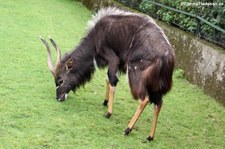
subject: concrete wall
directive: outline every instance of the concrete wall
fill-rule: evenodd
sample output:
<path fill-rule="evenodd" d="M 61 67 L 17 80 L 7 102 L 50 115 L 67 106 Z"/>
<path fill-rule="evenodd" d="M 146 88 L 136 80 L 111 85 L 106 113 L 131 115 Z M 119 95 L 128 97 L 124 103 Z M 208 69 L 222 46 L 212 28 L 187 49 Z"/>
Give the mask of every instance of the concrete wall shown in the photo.
<path fill-rule="evenodd" d="M 179 29 L 173 27 L 161 22 L 157 22 L 164 30 L 170 41 L 172 45 L 175 50 L 176 56 L 176 67 L 184 70 L 187 80 L 199 86 L 203 89 L 205 93 L 215 98 L 221 103 L 225 106 L 225 50 L 204 40 L 199 39 L 192 35 Z"/>

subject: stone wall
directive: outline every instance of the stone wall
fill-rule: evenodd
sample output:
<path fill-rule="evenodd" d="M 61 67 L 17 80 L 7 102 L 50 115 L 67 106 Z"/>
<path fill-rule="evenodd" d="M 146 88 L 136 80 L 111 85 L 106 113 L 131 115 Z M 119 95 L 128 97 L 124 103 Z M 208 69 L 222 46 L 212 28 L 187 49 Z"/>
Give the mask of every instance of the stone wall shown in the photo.
<path fill-rule="evenodd" d="M 225 106 L 225 50 L 215 45 L 211 44 L 192 35 L 179 29 L 170 26 L 161 22 L 157 22 L 165 31 L 172 45 L 175 50 L 176 56 L 176 67 L 184 70 L 187 80 L 201 87 L 205 92 L 207 94 L 215 98 L 221 103 Z"/>

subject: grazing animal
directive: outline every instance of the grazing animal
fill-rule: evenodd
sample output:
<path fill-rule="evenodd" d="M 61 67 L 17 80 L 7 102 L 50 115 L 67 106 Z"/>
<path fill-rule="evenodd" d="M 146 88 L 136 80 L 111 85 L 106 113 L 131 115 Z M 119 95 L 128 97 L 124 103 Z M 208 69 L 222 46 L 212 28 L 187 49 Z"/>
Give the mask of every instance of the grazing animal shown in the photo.
<path fill-rule="evenodd" d="M 108 106 L 108 111 L 104 117 L 110 118 L 113 108 L 113 103 L 115 91 L 118 80 L 117 73 L 122 72 L 127 73 L 131 93 L 135 99 L 139 99 L 139 105 L 137 110 L 125 131 L 126 136 L 130 133 L 135 123 L 146 106 L 149 102 L 154 104 L 154 116 L 150 133 L 147 139 L 152 141 L 154 136 L 158 117 L 162 104 L 162 97 L 172 88 L 172 76 L 174 68 L 175 58 L 174 52 L 167 38 L 161 28 L 148 16 L 140 14 L 123 11 L 113 7 L 104 8 L 94 15 L 92 19 L 89 23 L 89 28 L 86 35 L 75 49 L 61 59 L 61 53 L 59 48 L 52 38 L 50 40 L 57 52 L 56 66 L 54 67 L 52 63 L 50 46 L 48 44 L 41 36 L 41 39 L 47 48 L 48 52 L 48 65 L 50 70 L 54 77 L 56 86 L 56 97 L 58 101 L 64 101 L 71 90 L 75 92 L 76 89 L 90 80 L 95 70 L 95 64 L 100 68 L 108 67 L 108 78 L 106 81 L 106 93 L 103 105 Z"/>

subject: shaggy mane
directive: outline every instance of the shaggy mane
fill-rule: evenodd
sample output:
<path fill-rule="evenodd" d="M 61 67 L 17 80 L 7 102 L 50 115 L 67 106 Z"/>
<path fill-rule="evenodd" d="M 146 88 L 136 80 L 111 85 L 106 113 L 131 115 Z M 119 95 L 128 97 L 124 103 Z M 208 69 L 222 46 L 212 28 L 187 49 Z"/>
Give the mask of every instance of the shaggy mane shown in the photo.
<path fill-rule="evenodd" d="M 121 15 L 125 16 L 130 15 L 139 15 L 131 12 L 130 12 L 118 9 L 119 8 L 113 7 L 108 7 L 106 8 L 101 8 L 98 12 L 93 15 L 92 14 L 92 18 L 89 22 L 88 20 L 88 29 L 90 29 L 94 28 L 95 24 L 101 19 L 107 16 L 114 15 Z"/>
<path fill-rule="evenodd" d="M 150 22 L 154 24 L 160 31 L 161 29 L 162 35 L 165 39 L 169 45 L 171 45 L 167 37 L 164 33 L 163 31 L 150 16 L 146 15 L 145 15 L 134 13 L 127 11 L 119 9 L 115 7 L 107 7 L 105 8 L 101 8 L 98 12 L 91 16 L 93 17 L 88 21 L 87 27 L 87 31 L 89 31 L 95 27 L 96 23 L 102 19 L 103 18 L 107 16 L 113 15 L 128 16 L 128 15 L 137 16 L 143 17 L 144 16 L 148 18 Z"/>

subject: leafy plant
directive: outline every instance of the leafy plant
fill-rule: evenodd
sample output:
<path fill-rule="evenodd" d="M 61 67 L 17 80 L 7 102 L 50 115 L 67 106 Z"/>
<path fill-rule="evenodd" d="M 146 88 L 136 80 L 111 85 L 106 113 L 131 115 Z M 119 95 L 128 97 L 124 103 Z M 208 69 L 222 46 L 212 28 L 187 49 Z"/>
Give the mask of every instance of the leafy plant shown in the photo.
<path fill-rule="evenodd" d="M 197 33 L 197 23 L 199 23 L 200 28 L 200 32 L 197 34 L 202 37 L 210 40 L 214 40 L 215 43 L 217 43 L 222 46 L 225 47 L 225 34 L 219 31 L 218 31 L 209 25 L 202 22 L 201 21 L 197 22 L 197 18 L 189 16 L 184 14 L 173 11 L 163 7 L 157 6 L 151 3 L 155 0 L 144 0 L 140 1 L 141 0 L 116 0 L 126 5 L 137 9 L 156 18 L 160 20 L 162 20 L 172 25 L 178 26 L 184 30 L 191 32 L 194 34 Z M 194 0 L 176 0 L 172 1 L 168 0 L 156 0 L 155 1 L 155 2 L 165 5 L 163 6 L 167 6 L 196 15 L 200 16 L 206 20 L 219 27 L 223 29 L 225 29 L 225 6 L 224 8 L 225 3 L 221 2 L 221 0 L 216 0 L 212 2 L 211 3 L 206 0 L 202 0 L 200 4 Z"/>
<path fill-rule="evenodd" d="M 184 79 L 185 78 L 185 74 L 184 70 L 180 69 L 177 69 L 174 73 L 174 77 L 180 79 Z"/>

